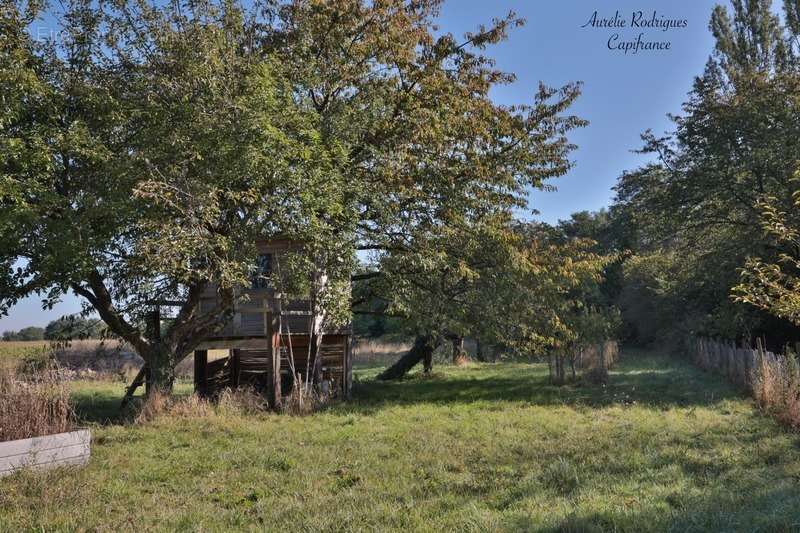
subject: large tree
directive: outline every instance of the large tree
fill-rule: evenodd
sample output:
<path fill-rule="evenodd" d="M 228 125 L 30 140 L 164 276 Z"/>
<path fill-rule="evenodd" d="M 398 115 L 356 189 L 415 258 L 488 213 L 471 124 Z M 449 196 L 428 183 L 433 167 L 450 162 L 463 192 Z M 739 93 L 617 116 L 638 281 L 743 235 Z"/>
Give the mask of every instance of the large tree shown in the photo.
<path fill-rule="evenodd" d="M 2 147 L 12 153 L 2 159 L 1 215 L 2 310 L 31 293 L 43 293 L 46 306 L 68 291 L 79 294 L 115 334 L 127 341 L 147 362 L 154 389 L 171 390 L 175 365 L 206 335 L 223 326 L 232 309 L 236 288 L 246 284 L 254 261 L 256 238 L 309 226 L 330 204 L 342 201 L 325 193 L 337 180 L 329 160 L 338 156 L 319 144 L 315 130 L 294 104 L 291 88 L 270 61 L 253 46 L 256 31 L 236 4 L 171 3 L 161 9 L 142 2 L 106 4 L 79 1 L 68 3 L 59 17 L 64 27 L 57 41 L 33 43 L 24 28 L 35 18 L 35 5 L 25 17 L 13 3 L 5 2 L 2 17 L 15 39 L 6 39 L 1 81 L 4 93 L 20 95 L 3 101 Z M 147 331 L 146 316 L 152 307 L 165 299 L 183 301 L 160 336 Z M 218 288 L 220 305 L 207 314 L 199 314 L 199 295 L 212 284 Z"/>
<path fill-rule="evenodd" d="M 579 92 L 575 84 L 556 90 L 540 87 L 529 105 L 499 106 L 488 95 L 494 86 L 512 81 L 514 76 L 497 70 L 481 49 L 506 37 L 508 29 L 522 22 L 511 14 L 460 39 L 436 31 L 437 0 L 257 2 L 247 9 L 235 1 L 150 3 L 140 0 L 99 3 L 74 0 L 57 16 L 66 28 L 53 43 L 33 43 L 24 30 L 37 14 L 15 2 L 3 3 L 4 47 L 1 82 L 4 93 L 22 96 L 3 100 L 2 149 L 11 154 L 2 160 L 2 309 L 37 291 L 51 304 L 69 290 L 81 295 L 117 335 L 127 340 L 149 364 L 156 388 L 170 389 L 175 364 L 230 315 L 237 288 L 245 284 L 254 261 L 254 239 L 279 234 L 304 241 L 310 257 L 303 263 L 328 271 L 346 271 L 356 248 L 380 255 L 414 253 L 414 243 L 428 242 L 442 231 L 523 204 L 526 191 L 569 169 L 567 131 L 583 122 L 563 114 Z M 183 300 L 162 336 L 147 335 L 144 318 L 153 300 Z M 221 306 L 202 316 L 198 312 L 199 294 L 211 284 L 219 288 Z"/>

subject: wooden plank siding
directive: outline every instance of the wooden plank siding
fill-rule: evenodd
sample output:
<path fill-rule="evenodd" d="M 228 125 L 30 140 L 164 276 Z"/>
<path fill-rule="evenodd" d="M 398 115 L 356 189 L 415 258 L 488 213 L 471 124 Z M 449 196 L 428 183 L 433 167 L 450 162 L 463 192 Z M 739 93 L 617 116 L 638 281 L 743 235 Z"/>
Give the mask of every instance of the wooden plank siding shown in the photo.
<path fill-rule="evenodd" d="M 266 349 L 235 349 L 230 358 L 220 359 L 206 363 L 204 376 L 196 376 L 195 387 L 198 393 L 212 396 L 229 387 L 233 388 L 246 385 L 261 389 L 275 386 L 271 347 Z M 348 373 L 349 335 L 325 335 L 320 350 L 322 369 L 322 379 L 330 382 L 332 391 L 338 396 L 348 394 L 350 383 Z M 284 381 L 290 381 L 292 366 L 303 378 L 314 361 L 308 354 L 308 336 L 296 336 L 280 336 L 280 362 L 279 371 Z M 197 351 L 196 356 L 202 358 L 203 351 Z M 289 341 L 292 347 L 290 352 Z"/>

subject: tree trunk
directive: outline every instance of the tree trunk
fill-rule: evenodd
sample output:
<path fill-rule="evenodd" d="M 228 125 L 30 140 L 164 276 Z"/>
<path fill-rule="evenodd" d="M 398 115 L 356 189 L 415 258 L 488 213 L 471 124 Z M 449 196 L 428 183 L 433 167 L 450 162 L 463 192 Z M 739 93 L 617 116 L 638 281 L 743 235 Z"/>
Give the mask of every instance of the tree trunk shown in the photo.
<path fill-rule="evenodd" d="M 570 364 L 571 368 L 572 380 L 575 381 L 576 379 L 576 356 L 574 352 L 570 355 Z"/>
<path fill-rule="evenodd" d="M 557 385 L 561 385 L 565 383 L 565 357 L 562 352 L 554 351 L 549 356 L 548 363 L 549 363 L 551 383 Z"/>
<path fill-rule="evenodd" d="M 464 349 L 464 336 L 454 336 L 451 338 L 452 350 L 452 361 L 454 365 L 460 366 L 468 363 L 469 359 Z"/>
<path fill-rule="evenodd" d="M 172 393 L 175 380 L 175 367 L 177 363 L 173 350 L 163 344 L 155 347 L 145 360 L 149 370 L 148 382 L 149 386 L 147 393 L 148 395 L 157 392 L 168 395 Z"/>
<path fill-rule="evenodd" d="M 433 348 L 428 350 L 424 350 L 423 355 L 423 369 L 424 373 L 429 374 L 432 372 L 433 356 Z"/>
<path fill-rule="evenodd" d="M 414 367 L 418 362 L 423 361 L 425 366 L 425 371 L 429 372 L 432 365 L 432 356 L 433 352 L 438 345 L 430 335 L 421 335 L 416 337 L 413 347 L 394 364 L 378 376 L 377 379 L 384 380 L 393 380 L 400 379 Z"/>
<path fill-rule="evenodd" d="M 481 362 L 485 362 L 487 360 L 484 352 L 483 345 L 480 339 L 476 339 L 476 359 Z"/>

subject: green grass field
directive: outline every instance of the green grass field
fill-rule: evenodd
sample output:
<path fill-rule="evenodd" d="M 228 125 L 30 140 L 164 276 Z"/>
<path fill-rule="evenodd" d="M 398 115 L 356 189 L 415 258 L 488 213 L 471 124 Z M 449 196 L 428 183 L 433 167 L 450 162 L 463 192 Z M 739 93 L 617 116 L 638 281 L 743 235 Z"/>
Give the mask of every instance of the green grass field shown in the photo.
<path fill-rule="evenodd" d="M 435 531 L 795 531 L 800 529 L 800 440 L 754 409 L 750 401 L 718 379 L 671 358 L 626 352 L 607 386 L 548 386 L 545 365 L 505 364 L 439 368 L 435 376 L 388 384 L 372 381 L 375 369 L 358 370 L 355 399 L 310 416 L 244 415 L 219 409 L 210 415 L 163 418 L 141 425 L 113 423 L 122 383 L 78 382 L 74 393 L 79 413 L 93 425 L 93 456 L 89 467 L 35 474 L 24 472 L 0 481 L 0 530 L 144 530 Z"/>

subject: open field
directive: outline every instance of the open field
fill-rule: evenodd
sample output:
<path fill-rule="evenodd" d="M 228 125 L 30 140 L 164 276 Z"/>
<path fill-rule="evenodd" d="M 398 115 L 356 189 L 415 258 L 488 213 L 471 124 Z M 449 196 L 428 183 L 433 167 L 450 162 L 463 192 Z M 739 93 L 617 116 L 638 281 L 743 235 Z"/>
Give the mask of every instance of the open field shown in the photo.
<path fill-rule="evenodd" d="M 246 415 L 220 408 L 202 416 L 191 413 L 141 424 L 113 423 L 122 384 L 98 381 L 72 383 L 79 413 L 94 429 L 93 459 L 87 468 L 39 474 L 23 473 L 0 481 L 0 530 L 41 529 L 143 530 L 359 530 L 704 531 L 790 531 L 800 529 L 800 441 L 754 409 L 752 403 L 722 381 L 674 359 L 627 352 L 611 376 L 609 386 L 547 386 L 545 365 L 504 364 L 438 368 L 433 377 L 388 384 L 372 381 L 376 368 L 358 370 L 355 399 L 310 416 Z M 181 383 L 178 390 L 187 394 L 191 384 Z"/>
<path fill-rule="evenodd" d="M 58 348 L 58 358 L 64 364 L 71 367 L 88 369 L 103 366 L 113 368 L 122 367 L 126 364 L 141 364 L 141 360 L 132 355 L 131 349 L 118 341 L 89 339 L 73 341 L 66 346 Z M 355 344 L 354 355 L 357 362 L 365 366 L 384 365 L 392 363 L 410 347 L 410 343 L 394 342 L 386 342 L 378 340 L 360 340 Z M 38 352 L 47 351 L 54 345 L 49 341 L 0 341 L 0 368 L 16 366 L 22 359 Z M 190 357 L 179 365 L 179 374 L 189 378 L 192 370 L 192 361 Z M 209 360 L 227 356 L 227 350 L 212 350 L 207 351 Z"/>
<path fill-rule="evenodd" d="M 47 349 L 50 345 L 49 341 L 0 341 L 0 369 L 13 367 L 17 365 L 22 359 L 39 351 Z"/>
<path fill-rule="evenodd" d="M 46 354 L 53 353 L 61 366 L 77 371 L 90 371 L 96 373 L 97 378 L 113 378 L 130 381 L 141 366 L 142 361 L 127 344 L 115 340 L 86 339 L 72 341 L 67 344 L 54 344 L 49 341 L 0 341 L 0 369 L 16 366 L 25 358 L 37 354 Z M 177 366 L 177 375 L 183 378 L 191 379 L 193 370 L 193 359 L 189 356 Z M 208 350 L 209 361 L 227 356 L 228 350 Z"/>

